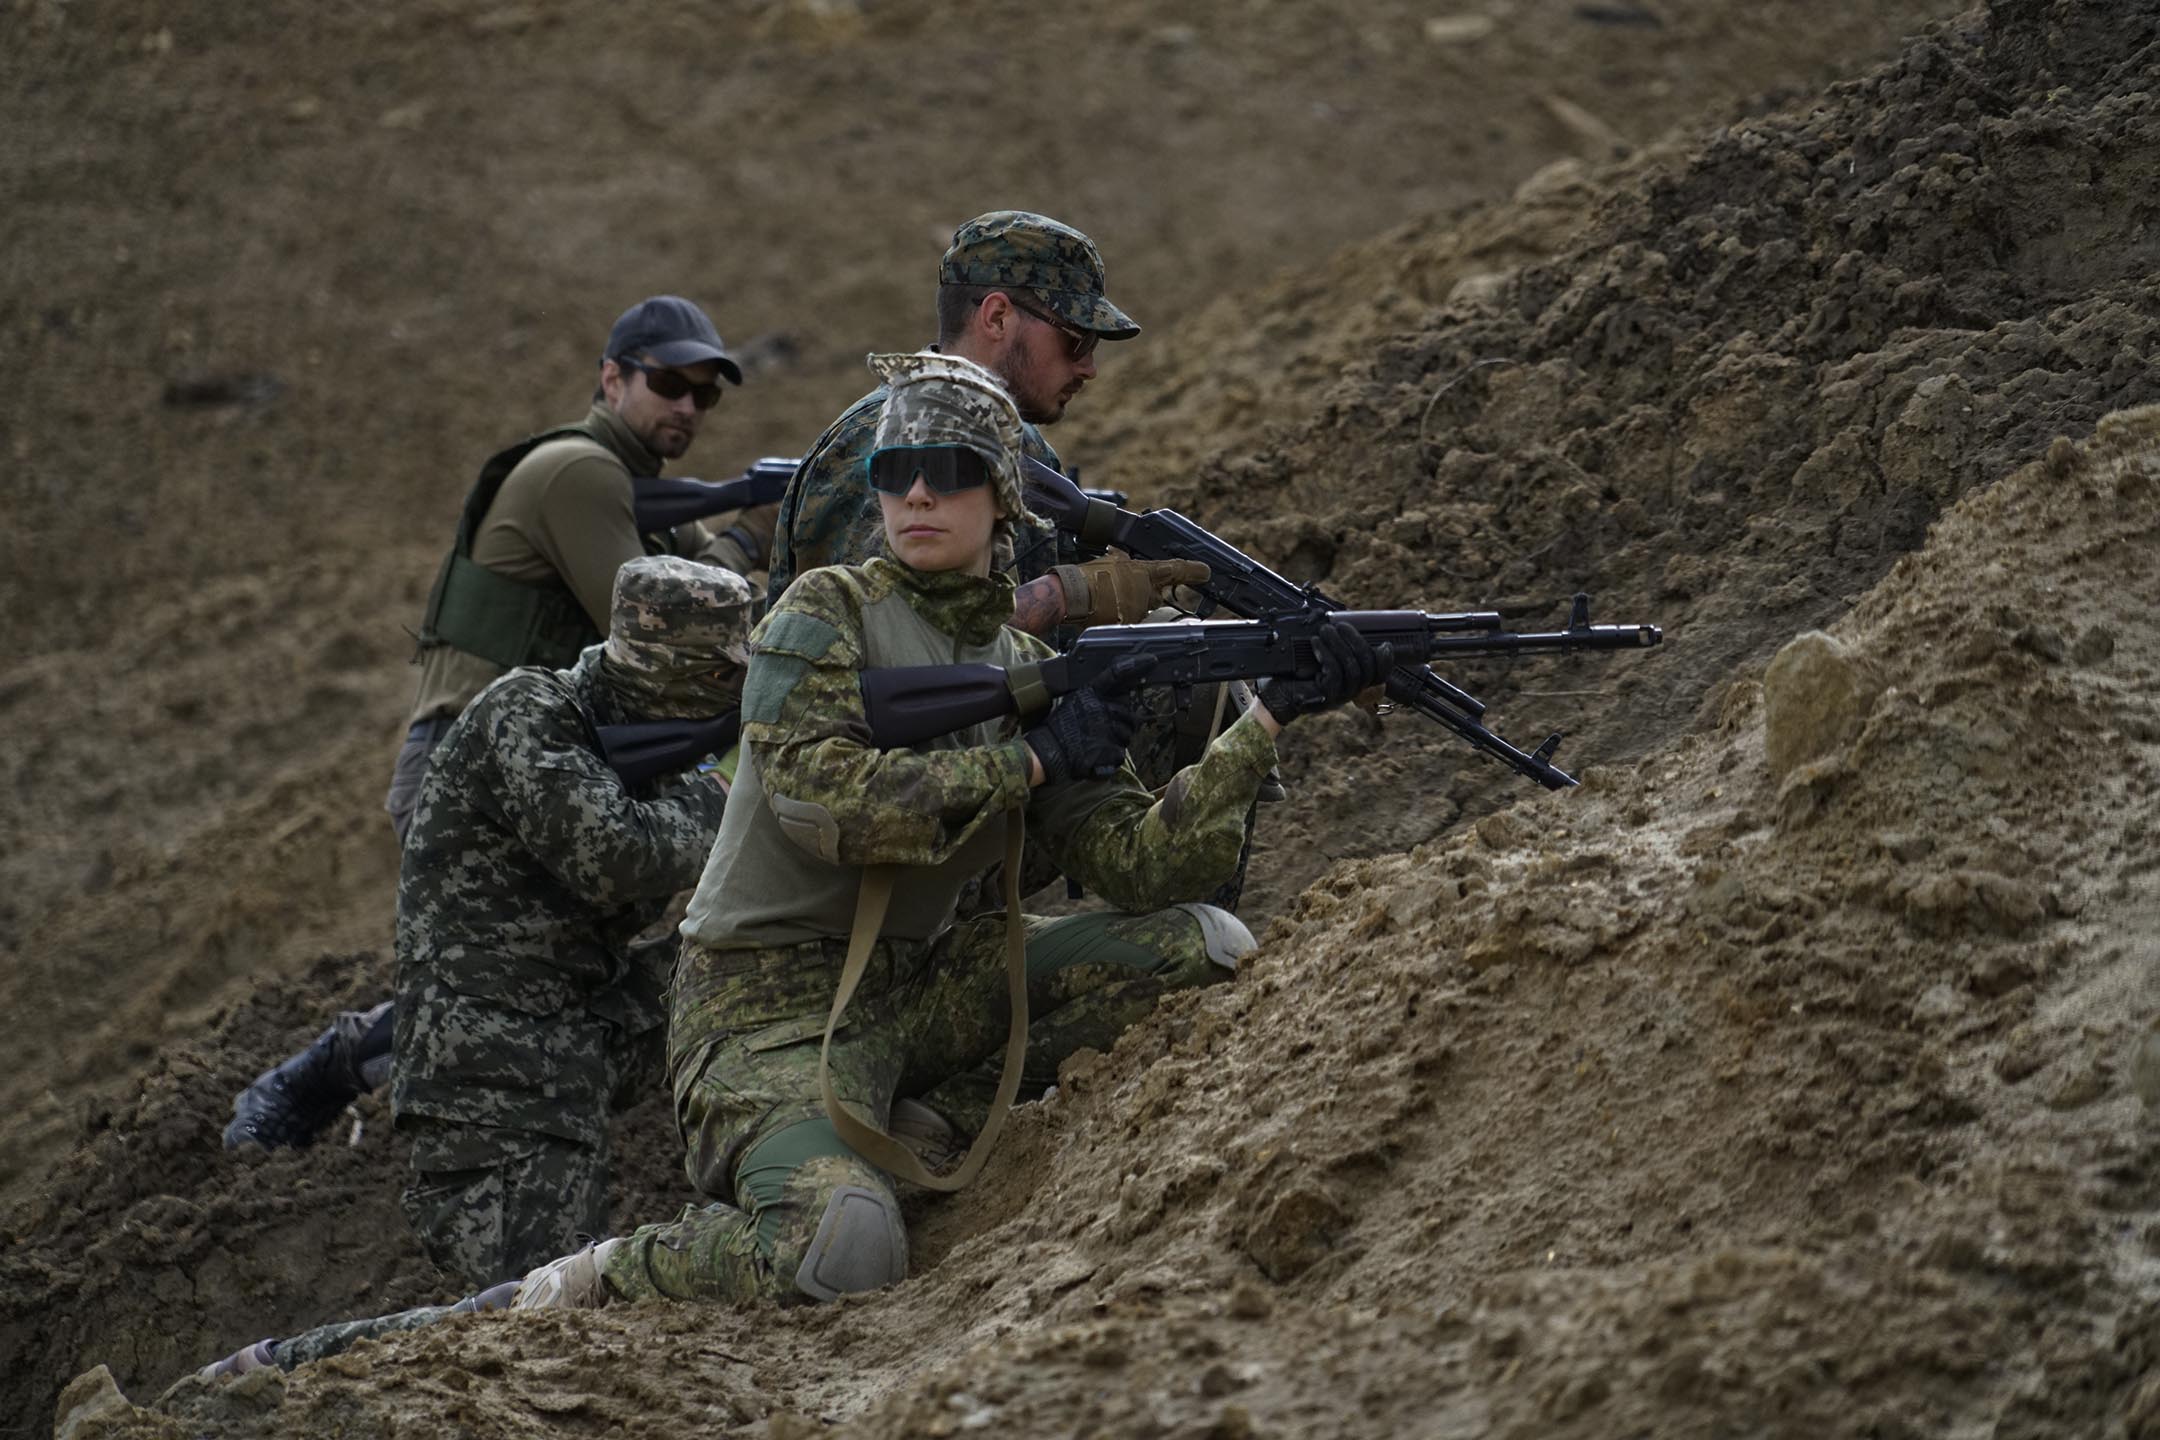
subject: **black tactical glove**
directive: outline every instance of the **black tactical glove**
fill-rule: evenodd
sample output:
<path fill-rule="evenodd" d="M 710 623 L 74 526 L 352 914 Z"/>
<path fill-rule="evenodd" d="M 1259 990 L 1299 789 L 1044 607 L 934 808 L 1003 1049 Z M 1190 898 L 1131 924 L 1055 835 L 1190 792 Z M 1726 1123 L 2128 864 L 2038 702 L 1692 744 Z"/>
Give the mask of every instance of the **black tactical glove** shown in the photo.
<path fill-rule="evenodd" d="M 1258 698 L 1279 723 L 1287 725 L 1298 717 L 1338 706 L 1383 681 L 1394 664 L 1391 644 L 1374 647 L 1358 630 L 1343 622 L 1331 622 L 1318 629 L 1315 646 L 1320 668 L 1311 677 L 1269 677 L 1258 688 Z"/>
<path fill-rule="evenodd" d="M 1045 785 L 1075 780 L 1112 778 L 1123 763 L 1140 716 L 1131 694 L 1156 661 L 1153 656 L 1129 655 L 1117 661 L 1099 683 L 1073 691 L 1057 700 L 1042 723 L 1022 736 L 1041 764 Z"/>

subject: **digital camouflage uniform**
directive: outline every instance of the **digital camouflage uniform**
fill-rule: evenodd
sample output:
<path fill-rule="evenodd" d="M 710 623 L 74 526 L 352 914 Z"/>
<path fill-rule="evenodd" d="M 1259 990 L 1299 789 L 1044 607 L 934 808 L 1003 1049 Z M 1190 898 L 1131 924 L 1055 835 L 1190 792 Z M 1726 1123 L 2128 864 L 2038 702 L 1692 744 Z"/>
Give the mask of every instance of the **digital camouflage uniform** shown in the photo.
<path fill-rule="evenodd" d="M 657 781 L 628 789 L 598 753 L 595 725 L 711 715 L 734 707 L 752 594 L 736 574 L 674 557 L 648 557 L 621 567 L 609 639 L 585 652 L 570 671 L 517 669 L 487 688 L 460 717 L 431 768 L 404 852 L 399 897 L 397 1003 L 391 1097 L 397 1126 L 411 1137 L 413 1174 L 403 1205 L 433 1260 L 479 1286 L 514 1277 L 606 1226 L 607 1116 L 658 1080 L 664 1048 L 664 992 L 675 946 L 631 944 L 697 876 L 720 823 L 725 791 L 700 779 L 664 792 Z"/>
<path fill-rule="evenodd" d="M 1259 721 L 1243 717 L 1156 800 L 1126 770 L 1115 779 L 1029 787 L 1029 752 L 1012 720 L 983 725 L 909 749 L 872 748 L 857 675 L 866 666 L 1028 662 L 1053 652 L 1004 625 L 1011 612 L 1011 578 L 923 573 L 881 559 L 803 575 L 753 635 L 737 791 L 685 921 L 670 1024 L 670 1069 L 691 1182 L 714 1203 L 609 1246 L 603 1272 L 613 1295 L 736 1300 L 826 1298 L 856 1287 L 804 1261 L 842 1201 L 882 1212 L 890 1226 L 873 1284 L 905 1272 L 890 1179 L 840 1143 L 818 1093 L 818 1054 L 864 865 L 904 865 L 866 978 L 831 1049 L 836 1092 L 872 1124 L 888 1125 L 896 1098 L 921 1099 L 966 1133 L 984 1124 L 1008 1021 L 1001 914 L 954 922 L 963 882 L 1003 854 L 1008 822 L 1024 811 L 1029 836 L 1063 868 L 1127 913 L 1026 920 L 1030 1017 L 1024 1094 L 1039 1094 L 1074 1049 L 1106 1047 L 1165 992 L 1224 978 L 1252 938 L 1225 912 L 1196 903 L 1236 864 L 1247 810 L 1275 751 Z M 951 443 L 927 403 L 886 411 L 880 444 Z M 1006 448 L 994 480 L 1016 510 L 1018 471 Z"/>

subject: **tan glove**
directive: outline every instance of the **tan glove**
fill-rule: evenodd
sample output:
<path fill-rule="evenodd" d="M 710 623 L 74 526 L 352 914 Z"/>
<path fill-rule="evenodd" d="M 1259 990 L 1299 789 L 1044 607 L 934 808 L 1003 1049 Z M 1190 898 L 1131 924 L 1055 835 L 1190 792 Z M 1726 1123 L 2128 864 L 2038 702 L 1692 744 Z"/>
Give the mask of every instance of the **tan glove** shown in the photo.
<path fill-rule="evenodd" d="M 1164 594 L 1178 586 L 1204 583 L 1212 575 L 1207 565 L 1192 560 L 1141 561 L 1113 555 L 1104 559 L 1052 567 L 1066 598 L 1066 623 L 1081 627 L 1101 624 L 1138 623 L 1163 603 Z"/>

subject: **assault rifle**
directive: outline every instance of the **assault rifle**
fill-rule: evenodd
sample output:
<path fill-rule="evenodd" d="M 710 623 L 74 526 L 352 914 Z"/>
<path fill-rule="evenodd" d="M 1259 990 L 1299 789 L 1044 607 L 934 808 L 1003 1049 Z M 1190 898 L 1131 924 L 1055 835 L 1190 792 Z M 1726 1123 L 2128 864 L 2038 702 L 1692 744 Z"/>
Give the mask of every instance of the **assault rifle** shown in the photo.
<path fill-rule="evenodd" d="M 1320 626 L 1336 621 L 1354 626 L 1370 643 L 1393 645 L 1398 676 L 1439 655 L 1485 655 L 1633 649 L 1659 644 L 1662 632 L 1656 625 L 1591 625 L 1587 596 L 1577 594 L 1566 630 L 1535 633 L 1503 632 L 1497 612 L 1436 614 L 1414 611 L 1361 611 L 1308 607 L 1302 612 L 1271 619 L 1097 626 L 1082 633 L 1067 652 L 1047 660 L 1010 669 L 982 664 L 865 669 L 859 678 L 873 743 L 883 748 L 908 745 L 1004 715 L 1037 713 L 1059 696 L 1103 679 L 1122 658 L 1141 655 L 1154 661 L 1140 683 L 1186 687 L 1208 682 L 1313 676 L 1320 666 L 1314 646 Z M 1548 764 L 1557 735 L 1524 761 L 1574 783 Z"/>
<path fill-rule="evenodd" d="M 740 476 L 728 481 L 712 482 L 686 477 L 638 476 L 632 478 L 634 521 L 641 535 L 714 514 L 776 502 L 782 495 L 799 462 L 791 458 L 767 457 L 756 461 Z"/>
<path fill-rule="evenodd" d="M 1345 611 L 1343 604 L 1315 587 L 1296 585 L 1174 510 L 1156 509 L 1137 514 L 1083 492 L 1055 470 L 1023 456 L 1029 505 L 1095 552 L 1113 545 L 1138 560 L 1196 560 L 1209 566 L 1210 579 L 1192 587 L 1203 599 L 1198 612 L 1204 617 L 1221 610 L 1276 626 Z M 1487 706 L 1420 663 L 1400 663 L 1390 672 L 1384 689 L 1389 700 L 1434 720 L 1520 774 L 1554 790 L 1574 786 L 1574 778 L 1551 763 L 1563 734 L 1555 731 L 1530 753 L 1517 748 L 1481 723 Z M 1658 644 L 1657 626 L 1617 627 L 1649 638 L 1626 644 Z M 1586 600 L 1578 595 L 1568 633 L 1587 623 Z M 1432 653 L 1499 653 L 1503 651 L 1438 647 Z M 1594 644 L 1517 647 L 1533 649 L 1611 648 Z M 1423 660 L 1425 654 L 1398 647 L 1397 654 Z"/>

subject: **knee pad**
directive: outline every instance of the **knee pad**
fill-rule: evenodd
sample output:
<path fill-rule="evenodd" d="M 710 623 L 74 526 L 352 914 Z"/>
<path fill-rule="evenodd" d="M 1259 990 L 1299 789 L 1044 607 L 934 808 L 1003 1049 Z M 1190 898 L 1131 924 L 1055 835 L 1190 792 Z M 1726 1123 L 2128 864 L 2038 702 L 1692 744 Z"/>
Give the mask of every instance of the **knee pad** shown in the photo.
<path fill-rule="evenodd" d="M 1174 907 L 1192 915 L 1201 928 L 1205 951 L 1210 960 L 1228 970 L 1235 972 L 1242 957 L 1257 948 L 1257 941 L 1250 930 L 1236 915 L 1218 906 L 1202 903 L 1185 903 Z"/>
<path fill-rule="evenodd" d="M 906 1278 L 906 1236 L 894 1197 L 862 1186 L 842 1185 L 833 1191 L 814 1237 L 793 1279 L 797 1289 L 820 1301 L 831 1301 L 844 1294 L 872 1291 Z"/>

